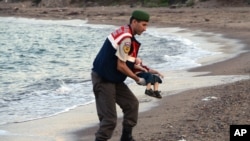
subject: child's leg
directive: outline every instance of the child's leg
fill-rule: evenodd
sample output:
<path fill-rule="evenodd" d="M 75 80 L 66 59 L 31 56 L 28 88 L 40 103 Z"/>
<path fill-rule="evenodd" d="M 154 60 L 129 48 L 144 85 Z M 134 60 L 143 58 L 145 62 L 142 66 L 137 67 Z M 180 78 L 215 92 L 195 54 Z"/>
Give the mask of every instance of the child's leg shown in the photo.
<path fill-rule="evenodd" d="M 151 83 L 148 83 L 146 86 L 146 90 L 150 90 L 151 88 Z"/>
<path fill-rule="evenodd" d="M 162 98 L 161 94 L 160 96 L 160 91 L 158 91 L 159 84 L 160 83 L 156 82 L 154 84 L 154 93 L 157 98 Z"/>
<path fill-rule="evenodd" d="M 156 81 L 154 84 L 154 91 L 158 91 L 159 85 L 158 81 L 157 83 Z"/>
<path fill-rule="evenodd" d="M 145 94 L 151 96 L 155 97 L 154 91 L 151 89 L 151 83 L 148 83 L 146 87 Z"/>
<path fill-rule="evenodd" d="M 153 79 L 153 75 L 151 73 L 147 73 L 143 72 L 142 73 L 138 73 L 137 76 L 144 78 L 146 82 L 146 87 L 145 94 L 151 96 L 155 97 L 154 91 L 151 89 L 152 84 L 151 84 Z"/>

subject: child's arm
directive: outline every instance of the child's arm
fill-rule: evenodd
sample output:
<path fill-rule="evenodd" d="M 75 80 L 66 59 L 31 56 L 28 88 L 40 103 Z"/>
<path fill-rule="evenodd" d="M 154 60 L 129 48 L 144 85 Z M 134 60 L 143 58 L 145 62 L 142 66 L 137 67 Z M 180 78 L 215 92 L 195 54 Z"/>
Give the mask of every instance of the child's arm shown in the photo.
<path fill-rule="evenodd" d="M 134 67 L 136 69 L 138 69 L 145 72 L 148 72 L 147 69 L 142 66 L 138 64 L 135 64 Z"/>
<path fill-rule="evenodd" d="M 152 73 L 153 74 L 158 74 L 161 78 L 165 78 L 163 77 L 165 76 L 158 71 L 150 68 L 148 72 Z"/>

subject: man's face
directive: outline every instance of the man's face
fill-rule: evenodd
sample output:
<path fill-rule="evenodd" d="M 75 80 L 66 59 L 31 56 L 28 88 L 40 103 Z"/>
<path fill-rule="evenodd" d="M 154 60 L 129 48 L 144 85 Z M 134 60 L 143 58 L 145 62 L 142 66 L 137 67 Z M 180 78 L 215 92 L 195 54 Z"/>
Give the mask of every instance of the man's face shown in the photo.
<path fill-rule="evenodd" d="M 147 25 L 148 27 L 148 22 L 144 21 L 139 21 L 135 20 L 133 21 L 134 23 L 134 34 L 141 35 L 145 30 L 146 32 Z"/>

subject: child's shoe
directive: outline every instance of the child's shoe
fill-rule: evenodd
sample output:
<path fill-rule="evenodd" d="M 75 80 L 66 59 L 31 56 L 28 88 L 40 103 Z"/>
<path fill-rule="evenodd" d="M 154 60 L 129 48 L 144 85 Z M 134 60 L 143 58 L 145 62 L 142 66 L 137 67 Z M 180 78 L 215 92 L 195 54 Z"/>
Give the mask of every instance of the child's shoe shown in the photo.
<path fill-rule="evenodd" d="M 158 91 L 154 91 L 154 93 L 155 97 L 161 99 L 163 97 L 160 95 L 160 91 L 156 90 Z"/>
<path fill-rule="evenodd" d="M 155 97 L 154 91 L 151 89 L 147 90 L 146 88 L 145 93 L 147 95 L 153 97 Z"/>

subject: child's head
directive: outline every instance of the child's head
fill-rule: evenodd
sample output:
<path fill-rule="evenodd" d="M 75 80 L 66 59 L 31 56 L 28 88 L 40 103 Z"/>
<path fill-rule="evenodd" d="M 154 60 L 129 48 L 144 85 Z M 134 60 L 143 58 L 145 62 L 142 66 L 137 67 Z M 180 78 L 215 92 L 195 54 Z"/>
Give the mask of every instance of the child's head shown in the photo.
<path fill-rule="evenodd" d="M 143 61 L 139 58 L 136 58 L 135 60 L 135 64 L 141 64 L 142 62 Z"/>

